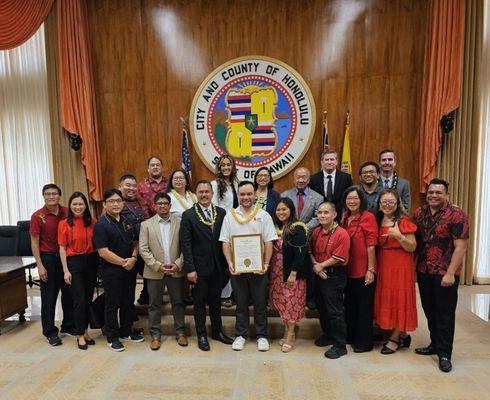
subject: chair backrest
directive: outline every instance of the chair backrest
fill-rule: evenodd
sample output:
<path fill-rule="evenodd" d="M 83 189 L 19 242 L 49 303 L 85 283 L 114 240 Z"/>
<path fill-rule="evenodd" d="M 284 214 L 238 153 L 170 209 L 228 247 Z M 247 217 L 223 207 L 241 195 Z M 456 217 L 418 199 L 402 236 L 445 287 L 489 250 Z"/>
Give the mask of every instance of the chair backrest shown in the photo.
<path fill-rule="evenodd" d="M 15 256 L 16 252 L 18 232 L 18 227 L 14 225 L 2 225 L 0 228 L 0 256 Z"/>
<path fill-rule="evenodd" d="M 17 247 L 16 256 L 32 256 L 31 241 L 29 231 L 30 221 L 17 221 L 18 234 Z"/>

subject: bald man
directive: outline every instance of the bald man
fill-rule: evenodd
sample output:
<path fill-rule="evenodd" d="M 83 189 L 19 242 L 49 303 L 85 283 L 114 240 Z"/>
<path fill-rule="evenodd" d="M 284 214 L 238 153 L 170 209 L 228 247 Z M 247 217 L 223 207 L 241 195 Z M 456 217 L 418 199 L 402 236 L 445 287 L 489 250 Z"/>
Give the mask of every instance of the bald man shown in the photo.
<path fill-rule="evenodd" d="M 309 170 L 303 167 L 299 167 L 294 172 L 294 188 L 284 191 L 280 196 L 289 198 L 293 201 L 296 211 L 296 218 L 307 225 L 310 234 L 319 224 L 316 214 L 319 205 L 324 201 L 323 196 L 309 187 L 310 177 L 311 175 Z M 307 307 L 311 309 L 316 309 L 314 286 L 314 275 L 312 270 L 309 269 L 307 279 Z"/>

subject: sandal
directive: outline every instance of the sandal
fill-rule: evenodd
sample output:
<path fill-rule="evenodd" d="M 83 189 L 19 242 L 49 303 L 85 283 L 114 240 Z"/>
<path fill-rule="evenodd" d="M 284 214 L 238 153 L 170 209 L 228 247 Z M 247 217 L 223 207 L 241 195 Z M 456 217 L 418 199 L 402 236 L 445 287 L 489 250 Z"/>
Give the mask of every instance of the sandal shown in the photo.
<path fill-rule="evenodd" d="M 394 354 L 400 347 L 400 342 L 390 339 L 389 338 L 389 342 L 395 343 L 397 346 L 395 350 L 392 349 L 387 346 L 388 341 L 384 344 L 381 350 L 381 354 L 385 355 Z"/>
<path fill-rule="evenodd" d="M 281 347 L 281 351 L 285 353 L 287 353 L 294 349 L 295 341 L 295 334 L 293 333 L 292 335 L 288 335 L 288 339 L 285 341 L 283 343 Z"/>

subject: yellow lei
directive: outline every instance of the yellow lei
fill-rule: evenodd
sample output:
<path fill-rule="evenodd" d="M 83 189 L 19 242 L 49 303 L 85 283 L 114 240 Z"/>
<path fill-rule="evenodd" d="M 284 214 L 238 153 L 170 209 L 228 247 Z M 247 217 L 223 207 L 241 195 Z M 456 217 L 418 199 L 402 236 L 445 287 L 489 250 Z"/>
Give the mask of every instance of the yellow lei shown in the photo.
<path fill-rule="evenodd" d="M 195 203 L 194 206 L 195 211 L 200 221 L 204 224 L 209 226 L 213 226 L 215 222 L 217 214 L 216 206 L 213 204 L 211 204 L 211 206 L 213 213 L 212 220 L 210 221 L 205 220 L 205 218 L 200 214 L 198 203 Z"/>
<path fill-rule="evenodd" d="M 187 206 L 187 203 L 182 200 L 182 196 L 175 191 L 175 189 L 172 189 L 171 192 L 182 207 L 185 210 L 189 209 L 190 207 Z M 197 203 L 197 199 L 195 195 L 191 192 L 187 191 L 186 193 L 188 193 L 193 203 Z"/>
<path fill-rule="evenodd" d="M 231 213 L 236 222 L 240 224 L 245 224 L 253 220 L 254 219 L 261 208 L 257 203 L 252 213 L 246 218 L 245 219 L 241 219 L 236 213 L 235 209 L 231 208 Z"/>

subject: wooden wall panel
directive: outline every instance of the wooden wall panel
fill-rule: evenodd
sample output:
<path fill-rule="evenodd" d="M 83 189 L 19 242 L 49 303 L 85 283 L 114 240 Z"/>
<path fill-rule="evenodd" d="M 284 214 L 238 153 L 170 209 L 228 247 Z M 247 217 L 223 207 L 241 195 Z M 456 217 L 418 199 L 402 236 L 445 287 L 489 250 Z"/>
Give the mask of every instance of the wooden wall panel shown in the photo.
<path fill-rule="evenodd" d="M 321 123 L 323 110 L 328 109 L 331 146 L 341 151 L 346 109 L 351 110 L 351 146 L 355 181 L 359 165 L 365 160 L 376 160 L 379 149 L 392 146 L 398 153 L 398 171 L 412 182 L 412 188 L 418 188 L 418 125 L 423 62 L 426 8 L 424 0 L 339 0 L 335 1 L 319 0 L 288 1 L 282 0 L 89 0 L 89 19 L 96 87 L 104 183 L 108 187 L 114 185 L 122 172 L 131 170 L 140 179 L 146 175 L 146 158 L 155 153 L 164 159 L 165 174 L 180 166 L 181 126 L 179 117 L 188 115 L 193 97 L 200 83 L 214 68 L 235 57 L 255 54 L 276 58 L 290 65 L 300 73 L 311 88 L 317 107 L 317 130 L 309 151 L 301 164 L 315 171 L 319 169 L 319 159 L 322 147 Z M 191 155 L 195 177 L 208 178 L 212 176 L 192 148 Z M 291 185 L 291 174 L 278 180 L 276 186 L 281 190 Z M 413 192 L 414 201 L 418 204 L 418 196 Z"/>

